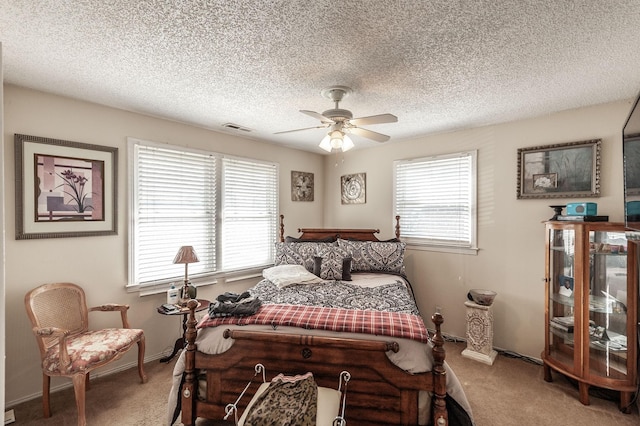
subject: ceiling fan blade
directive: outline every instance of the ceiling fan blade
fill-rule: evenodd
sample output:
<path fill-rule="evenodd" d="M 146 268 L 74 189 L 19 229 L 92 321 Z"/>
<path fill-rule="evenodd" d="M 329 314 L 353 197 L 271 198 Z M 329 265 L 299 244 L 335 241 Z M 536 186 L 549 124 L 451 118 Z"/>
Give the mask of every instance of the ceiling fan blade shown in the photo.
<path fill-rule="evenodd" d="M 397 117 L 391 114 L 382 114 L 378 115 L 364 117 L 351 119 L 350 118 L 349 122 L 356 126 L 378 124 L 389 123 L 393 123 L 398 121 Z"/>
<path fill-rule="evenodd" d="M 329 126 L 330 124 L 328 123 L 324 125 L 321 125 L 312 127 L 297 129 L 285 131 L 282 131 L 274 133 L 275 134 L 283 134 L 288 133 L 301 131 L 314 129 L 321 128 L 325 128 Z"/>
<path fill-rule="evenodd" d="M 324 123 L 330 124 L 334 124 L 335 122 L 319 113 L 313 111 L 305 110 L 300 110 L 301 113 L 308 115 L 319 120 Z"/>
<path fill-rule="evenodd" d="M 389 140 L 390 136 L 364 129 L 356 127 L 352 127 L 348 128 L 344 128 L 346 132 L 355 134 L 359 136 L 373 140 L 379 142 L 385 142 Z"/>

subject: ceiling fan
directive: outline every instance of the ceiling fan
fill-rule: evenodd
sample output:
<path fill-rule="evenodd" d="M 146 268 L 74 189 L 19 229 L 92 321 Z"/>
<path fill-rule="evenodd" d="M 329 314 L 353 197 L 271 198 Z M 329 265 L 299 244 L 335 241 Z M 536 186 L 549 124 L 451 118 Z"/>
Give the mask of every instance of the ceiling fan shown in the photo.
<path fill-rule="evenodd" d="M 339 103 L 348 95 L 353 92 L 351 88 L 344 86 L 332 86 L 321 90 L 321 95 L 333 101 L 336 106 L 332 109 L 326 110 L 321 114 L 313 111 L 305 110 L 299 110 L 304 114 L 320 120 L 321 125 L 312 127 L 279 132 L 275 134 L 282 134 L 318 128 L 329 128 L 329 132 L 321 142 L 319 147 L 329 152 L 338 151 L 346 151 L 353 148 L 354 144 L 346 133 L 350 133 L 379 142 L 385 142 L 389 140 L 389 136 L 359 127 L 361 125 L 370 125 L 397 122 L 397 117 L 391 114 L 383 114 L 357 118 L 353 118 L 353 114 L 348 110 L 339 108 Z"/>

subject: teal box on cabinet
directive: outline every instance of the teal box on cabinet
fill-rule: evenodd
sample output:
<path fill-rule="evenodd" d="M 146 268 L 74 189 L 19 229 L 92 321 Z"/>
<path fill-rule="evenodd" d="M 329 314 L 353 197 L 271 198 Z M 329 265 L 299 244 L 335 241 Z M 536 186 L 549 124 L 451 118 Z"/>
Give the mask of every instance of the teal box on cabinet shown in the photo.
<path fill-rule="evenodd" d="M 626 203 L 626 215 L 640 215 L 640 201 L 631 201 Z"/>
<path fill-rule="evenodd" d="M 572 216 L 570 215 L 577 216 L 588 216 L 597 215 L 597 203 L 591 203 L 587 202 L 585 203 L 568 203 L 566 207 L 566 214 Z"/>

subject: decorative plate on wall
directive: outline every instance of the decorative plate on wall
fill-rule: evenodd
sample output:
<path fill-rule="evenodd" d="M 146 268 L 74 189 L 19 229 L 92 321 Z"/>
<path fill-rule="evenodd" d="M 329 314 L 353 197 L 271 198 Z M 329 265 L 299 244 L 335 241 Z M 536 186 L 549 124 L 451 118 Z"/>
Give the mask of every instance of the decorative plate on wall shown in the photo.
<path fill-rule="evenodd" d="M 366 201 L 366 173 L 357 173 L 355 174 L 345 175 L 341 177 L 341 184 L 342 204 L 364 204 Z"/>

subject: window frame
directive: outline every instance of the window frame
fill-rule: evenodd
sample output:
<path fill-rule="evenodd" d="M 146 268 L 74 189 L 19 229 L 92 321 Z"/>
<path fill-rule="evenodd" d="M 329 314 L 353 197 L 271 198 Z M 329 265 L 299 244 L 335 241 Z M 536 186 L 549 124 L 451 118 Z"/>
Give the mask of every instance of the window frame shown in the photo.
<path fill-rule="evenodd" d="M 403 241 L 407 242 L 407 246 L 413 249 L 452 253 L 476 255 L 478 251 L 477 226 L 478 217 L 477 210 L 477 150 L 469 150 L 418 158 L 395 160 L 393 164 L 393 211 L 400 215 L 401 235 L 403 221 L 402 214 L 399 210 L 398 191 L 398 180 L 399 166 L 411 163 L 428 163 L 436 161 L 448 160 L 456 158 L 469 158 L 471 162 L 469 169 L 468 183 L 469 199 L 469 242 L 456 243 L 452 241 L 442 241 L 426 236 L 414 236 L 410 237 L 406 235 L 402 236 Z"/>
<path fill-rule="evenodd" d="M 130 207 L 127 214 L 129 251 L 127 273 L 128 278 L 126 287 L 128 291 L 138 291 L 143 295 L 159 293 L 168 290 L 172 283 L 182 283 L 184 275 L 182 271 L 178 275 L 146 282 L 136 282 L 135 272 L 136 258 L 136 226 L 138 222 L 137 214 L 138 164 L 135 150 L 137 145 L 141 145 L 211 156 L 215 158 L 215 210 L 212 223 L 215 236 L 215 250 L 214 271 L 201 273 L 189 273 L 189 280 L 197 286 L 213 284 L 222 279 L 228 282 L 236 281 L 260 276 L 262 270 L 266 267 L 272 265 L 272 255 L 269 263 L 231 270 L 225 270 L 221 269 L 223 243 L 222 238 L 222 232 L 224 201 L 224 190 L 223 161 L 228 160 L 236 160 L 258 164 L 273 166 L 274 170 L 274 186 L 273 190 L 274 208 L 272 230 L 275 233 L 273 243 L 277 237 L 279 210 L 279 195 L 280 167 L 278 162 L 231 155 L 218 152 L 128 137 L 128 198 Z"/>

